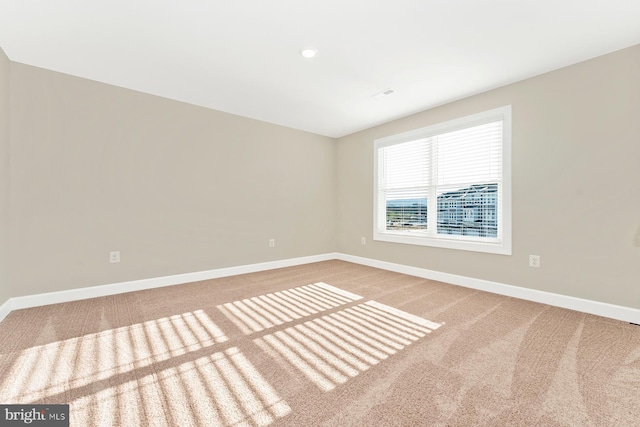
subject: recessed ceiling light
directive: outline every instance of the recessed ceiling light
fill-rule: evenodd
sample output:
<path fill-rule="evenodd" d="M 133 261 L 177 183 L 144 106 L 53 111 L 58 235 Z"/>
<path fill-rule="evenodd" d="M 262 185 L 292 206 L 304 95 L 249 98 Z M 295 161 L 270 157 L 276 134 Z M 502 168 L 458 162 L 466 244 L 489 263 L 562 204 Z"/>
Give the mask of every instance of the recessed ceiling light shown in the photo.
<path fill-rule="evenodd" d="M 315 57 L 317 53 L 317 49 L 313 47 L 304 47 L 300 52 L 301 55 L 305 58 L 310 59 Z"/>

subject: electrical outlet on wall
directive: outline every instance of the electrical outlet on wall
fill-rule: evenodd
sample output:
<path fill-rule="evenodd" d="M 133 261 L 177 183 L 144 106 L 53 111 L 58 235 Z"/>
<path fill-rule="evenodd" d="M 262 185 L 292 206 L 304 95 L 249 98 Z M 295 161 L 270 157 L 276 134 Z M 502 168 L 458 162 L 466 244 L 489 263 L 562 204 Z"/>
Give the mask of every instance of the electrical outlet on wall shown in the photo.
<path fill-rule="evenodd" d="M 271 248 L 275 247 L 275 239 L 269 239 L 269 247 Z"/>
<path fill-rule="evenodd" d="M 538 255 L 529 255 L 529 266 L 539 268 L 540 266 L 540 256 Z"/>
<path fill-rule="evenodd" d="M 120 261 L 120 252 L 118 251 L 111 251 L 109 257 L 109 262 L 112 263 L 119 263 Z"/>

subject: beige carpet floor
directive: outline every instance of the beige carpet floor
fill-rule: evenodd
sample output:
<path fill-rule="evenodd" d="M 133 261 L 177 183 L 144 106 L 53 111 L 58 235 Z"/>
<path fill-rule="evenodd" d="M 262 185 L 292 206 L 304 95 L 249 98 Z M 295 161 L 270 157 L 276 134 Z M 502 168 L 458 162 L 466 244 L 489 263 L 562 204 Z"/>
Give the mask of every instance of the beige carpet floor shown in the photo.
<path fill-rule="evenodd" d="M 251 274 L 15 311 L 0 322 L 0 403 L 69 403 L 71 426 L 509 426 L 640 426 L 640 326 L 339 261 L 330 261 Z"/>

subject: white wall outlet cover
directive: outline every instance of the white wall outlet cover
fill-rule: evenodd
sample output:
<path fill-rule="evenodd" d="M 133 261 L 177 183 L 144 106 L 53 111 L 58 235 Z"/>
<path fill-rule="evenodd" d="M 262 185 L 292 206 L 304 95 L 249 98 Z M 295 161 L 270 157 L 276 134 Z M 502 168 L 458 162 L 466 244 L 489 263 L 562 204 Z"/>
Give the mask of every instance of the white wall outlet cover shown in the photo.
<path fill-rule="evenodd" d="M 540 256 L 538 255 L 530 255 L 529 258 L 529 266 L 532 267 L 540 267 Z"/>

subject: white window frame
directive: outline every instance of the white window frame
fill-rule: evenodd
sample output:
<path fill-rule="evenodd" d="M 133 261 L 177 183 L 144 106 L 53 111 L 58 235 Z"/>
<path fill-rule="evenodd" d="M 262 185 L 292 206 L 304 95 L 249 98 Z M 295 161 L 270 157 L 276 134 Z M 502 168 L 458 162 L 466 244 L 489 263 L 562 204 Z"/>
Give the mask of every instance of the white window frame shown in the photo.
<path fill-rule="evenodd" d="M 512 207 L 511 184 L 511 147 L 512 121 L 511 106 L 509 105 L 403 133 L 382 138 L 374 141 L 374 198 L 374 209 L 373 240 L 379 241 L 473 251 L 507 255 L 511 255 L 512 245 Z M 386 204 L 384 200 L 379 200 L 378 178 L 379 162 L 378 155 L 381 148 L 397 144 L 414 141 L 453 131 L 503 119 L 502 136 L 502 178 L 498 188 L 498 198 L 501 208 L 497 210 L 498 229 L 497 238 L 476 238 L 472 236 L 466 236 L 438 234 L 431 228 L 434 221 L 429 221 L 429 231 L 424 233 L 408 232 L 400 230 L 386 230 Z M 428 200 L 428 209 L 437 209 L 437 200 Z"/>

